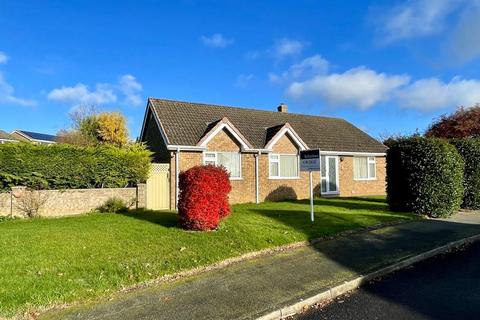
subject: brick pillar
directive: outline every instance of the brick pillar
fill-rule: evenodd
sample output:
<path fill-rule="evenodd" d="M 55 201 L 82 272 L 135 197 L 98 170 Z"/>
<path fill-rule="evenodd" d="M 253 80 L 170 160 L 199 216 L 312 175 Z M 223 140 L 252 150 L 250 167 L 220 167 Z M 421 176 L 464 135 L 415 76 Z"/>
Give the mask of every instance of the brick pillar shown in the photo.
<path fill-rule="evenodd" d="M 141 184 L 137 184 L 136 196 L 137 196 L 136 206 L 137 210 L 139 208 L 145 208 L 146 206 L 146 184 L 144 183 L 139 183 Z"/>

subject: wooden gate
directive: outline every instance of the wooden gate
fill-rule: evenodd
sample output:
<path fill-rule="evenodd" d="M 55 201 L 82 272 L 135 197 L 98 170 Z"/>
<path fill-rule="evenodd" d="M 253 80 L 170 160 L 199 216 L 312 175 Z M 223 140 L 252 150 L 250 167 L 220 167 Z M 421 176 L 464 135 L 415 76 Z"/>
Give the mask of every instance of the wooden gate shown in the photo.
<path fill-rule="evenodd" d="M 152 170 L 146 185 L 147 194 L 146 197 L 146 205 L 147 209 L 156 210 L 161 210 L 170 209 L 170 185 L 169 168 L 169 164 L 152 164 Z"/>

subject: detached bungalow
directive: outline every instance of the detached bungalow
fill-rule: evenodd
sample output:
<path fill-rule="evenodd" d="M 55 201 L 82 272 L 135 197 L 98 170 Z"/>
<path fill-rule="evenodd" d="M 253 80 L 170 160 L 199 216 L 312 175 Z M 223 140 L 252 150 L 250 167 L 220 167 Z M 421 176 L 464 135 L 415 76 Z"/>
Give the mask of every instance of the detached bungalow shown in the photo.
<path fill-rule="evenodd" d="M 260 202 L 267 200 L 300 199 L 309 197 L 309 183 L 308 172 L 299 172 L 299 151 L 309 149 L 321 149 L 322 172 L 314 173 L 315 194 L 325 196 L 357 196 L 385 194 L 385 157 L 386 147 L 364 132 L 343 119 L 288 113 L 286 104 L 281 104 L 276 112 L 196 103 L 149 98 L 140 138 L 154 153 L 154 162 L 170 164 L 170 207 L 174 208 L 178 198 L 178 173 L 194 166 L 203 164 L 222 165 L 230 172 L 232 188 L 230 199 L 231 203 Z"/>
<path fill-rule="evenodd" d="M 52 144 L 56 143 L 57 136 L 46 134 L 21 130 L 14 130 L 10 135 L 16 139 L 20 141 L 30 142 L 36 144 Z"/>

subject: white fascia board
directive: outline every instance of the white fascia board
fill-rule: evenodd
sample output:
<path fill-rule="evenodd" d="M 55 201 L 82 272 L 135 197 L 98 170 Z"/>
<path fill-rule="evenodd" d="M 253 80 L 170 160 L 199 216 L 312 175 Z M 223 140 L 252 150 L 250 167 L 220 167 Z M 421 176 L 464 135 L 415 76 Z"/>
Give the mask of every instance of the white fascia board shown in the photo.
<path fill-rule="evenodd" d="M 30 139 L 34 142 L 44 143 L 47 144 L 54 144 L 57 142 L 53 141 L 49 141 L 37 139 Z"/>
<path fill-rule="evenodd" d="M 269 153 L 273 151 L 269 149 L 259 149 L 251 148 L 243 149 L 243 147 L 241 151 L 245 153 Z"/>
<path fill-rule="evenodd" d="M 217 127 L 214 131 L 209 133 L 207 137 L 199 146 L 202 147 L 206 147 L 209 141 L 213 139 L 221 130 L 226 129 L 231 133 L 242 146 L 243 149 L 249 149 L 249 147 L 243 140 L 228 123 L 223 123 Z"/>
<path fill-rule="evenodd" d="M 27 139 L 29 140 L 33 139 L 31 137 L 18 130 L 15 130 L 10 133 L 13 134 L 15 133 L 18 134 Z"/>
<path fill-rule="evenodd" d="M 191 146 L 183 145 L 167 145 L 167 149 L 173 151 L 205 151 L 206 149 L 206 147 Z"/>
<path fill-rule="evenodd" d="M 386 153 L 379 153 L 359 152 L 352 152 L 332 151 L 324 151 L 320 150 L 320 154 L 323 155 L 335 155 L 342 156 L 340 155 L 349 156 L 386 156 Z"/>
<path fill-rule="evenodd" d="M 288 133 L 289 135 L 299 147 L 301 149 L 299 150 L 304 150 L 308 149 L 308 147 L 302 140 L 298 138 L 297 134 L 289 128 L 285 127 L 285 128 L 281 129 L 271 141 L 266 145 L 266 149 L 271 151 L 273 147 L 278 141 L 283 136 Z"/>
<path fill-rule="evenodd" d="M 168 150 L 175 151 L 179 150 L 182 151 L 206 151 L 207 147 L 192 146 L 186 145 L 168 145 L 167 148 Z M 271 151 L 272 150 L 264 149 L 245 149 L 241 148 L 241 153 L 270 153 Z M 212 152 L 216 152 L 213 149 Z"/>
<path fill-rule="evenodd" d="M 147 104 L 144 115 L 143 123 L 140 134 L 140 141 L 143 138 L 146 122 L 149 110 L 150 110 L 150 99 L 148 99 L 147 102 Z"/>

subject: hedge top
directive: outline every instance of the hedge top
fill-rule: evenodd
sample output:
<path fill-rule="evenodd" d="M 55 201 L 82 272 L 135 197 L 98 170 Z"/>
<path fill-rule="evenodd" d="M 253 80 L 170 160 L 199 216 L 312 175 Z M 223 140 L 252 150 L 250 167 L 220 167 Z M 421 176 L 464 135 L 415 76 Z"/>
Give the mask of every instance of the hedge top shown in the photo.
<path fill-rule="evenodd" d="M 150 159 L 151 153 L 142 145 L 134 144 L 122 149 L 109 146 L 85 147 L 64 144 L 46 145 L 38 145 L 26 143 L 0 144 L 0 191 L 7 190 L 16 185 L 21 185 L 37 189 L 101 188 L 106 187 L 122 187 L 134 185 L 138 183 L 145 182 L 150 171 Z"/>

